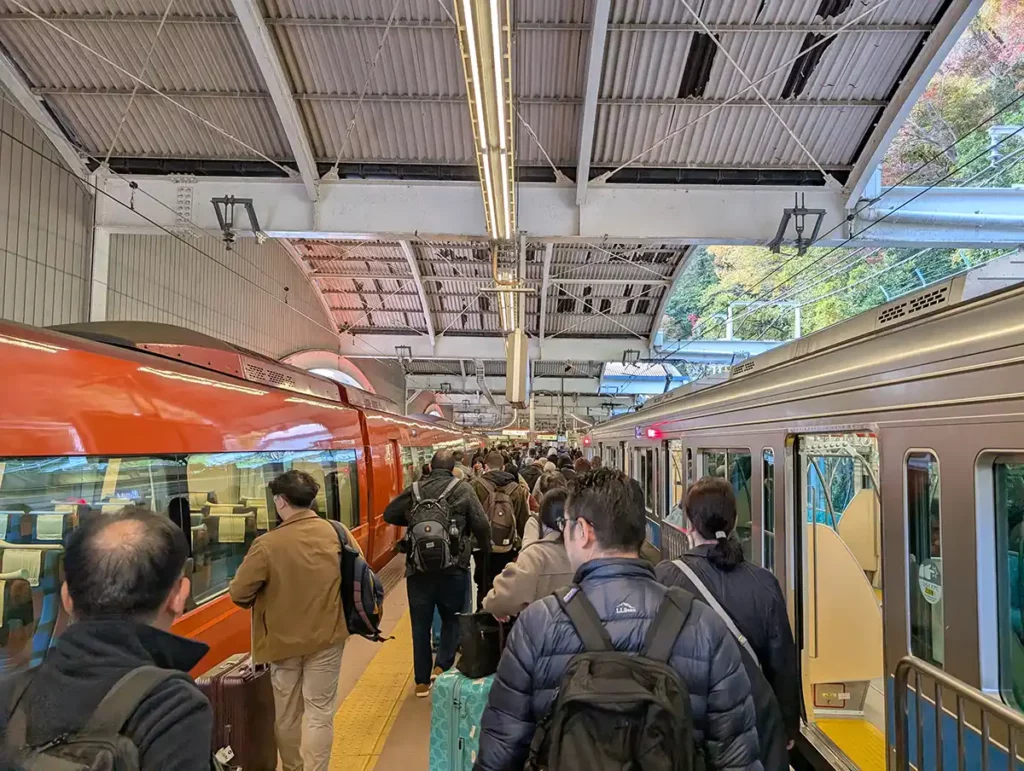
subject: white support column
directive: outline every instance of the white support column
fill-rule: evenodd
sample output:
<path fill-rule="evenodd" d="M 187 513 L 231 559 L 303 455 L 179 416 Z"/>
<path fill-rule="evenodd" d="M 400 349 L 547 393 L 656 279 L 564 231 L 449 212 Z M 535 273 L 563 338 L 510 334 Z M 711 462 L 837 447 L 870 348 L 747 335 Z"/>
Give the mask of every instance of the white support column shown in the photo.
<path fill-rule="evenodd" d="M 674 289 L 679 277 L 688 264 L 690 259 L 694 253 L 694 249 L 691 246 L 683 255 L 674 269 L 667 285 L 659 302 L 653 321 L 651 331 L 648 338 L 648 347 L 653 348 L 655 344 L 655 339 L 660 329 L 661 321 L 668 303 L 674 291 Z"/>
<path fill-rule="evenodd" d="M 604 54 L 606 45 L 610 7 L 610 0 L 595 0 L 588 56 L 583 106 L 580 127 L 577 174 L 577 189 L 576 200 L 577 206 L 583 206 L 586 202 L 595 128 L 598 95 L 603 69 Z"/>
<path fill-rule="evenodd" d="M 415 249 L 409 241 L 403 240 L 399 242 L 410 268 L 411 274 L 414 279 L 421 302 L 429 341 L 432 348 L 435 344 L 435 330 L 422 277 L 418 265 Z"/>
<path fill-rule="evenodd" d="M 854 208 L 870 178 L 881 163 L 890 145 L 932 77 L 941 65 L 950 51 L 983 5 L 984 0 L 953 0 L 926 41 L 876 124 L 847 181 L 844 191 L 847 196 L 847 208 Z"/>
<path fill-rule="evenodd" d="M 550 268 L 553 252 L 553 242 L 546 243 L 543 261 L 542 278 L 542 285 L 540 301 L 539 339 L 542 344 L 544 340 L 546 327 L 546 317 L 548 290 L 550 283 Z"/>
<path fill-rule="evenodd" d="M 16 66 L 6 55 L 0 52 L 0 82 L 12 96 L 14 100 L 46 136 L 71 172 L 82 180 L 89 179 L 89 171 L 81 155 L 67 138 L 50 113 L 43 105 L 40 99 L 34 94 Z M 92 186 L 86 186 L 90 193 L 94 192 Z"/>
<path fill-rule="evenodd" d="M 94 228 L 93 234 L 90 293 L 89 322 L 107 321 L 107 306 L 109 271 L 110 232 L 103 228 Z"/>
<path fill-rule="evenodd" d="M 232 6 L 238 18 L 250 48 L 268 89 L 291 149 L 307 194 L 311 201 L 316 202 L 318 197 L 319 176 L 310 142 L 296 104 L 287 78 L 265 20 L 256 0 L 232 0 Z"/>

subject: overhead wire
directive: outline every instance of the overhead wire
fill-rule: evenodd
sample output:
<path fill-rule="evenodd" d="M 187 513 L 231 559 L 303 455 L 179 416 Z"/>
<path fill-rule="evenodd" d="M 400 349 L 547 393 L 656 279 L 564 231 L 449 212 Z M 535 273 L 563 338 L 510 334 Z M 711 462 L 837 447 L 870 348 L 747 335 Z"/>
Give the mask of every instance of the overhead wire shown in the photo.
<path fill-rule="evenodd" d="M 124 124 L 133 106 L 139 87 L 139 83 L 135 81 L 128 102 L 111 138 L 103 164 L 107 166 Z M 158 26 L 152 42 L 145 56 L 139 71 L 139 78 L 145 77 L 150 60 L 159 42 L 167 19 L 175 0 L 169 0 Z"/>

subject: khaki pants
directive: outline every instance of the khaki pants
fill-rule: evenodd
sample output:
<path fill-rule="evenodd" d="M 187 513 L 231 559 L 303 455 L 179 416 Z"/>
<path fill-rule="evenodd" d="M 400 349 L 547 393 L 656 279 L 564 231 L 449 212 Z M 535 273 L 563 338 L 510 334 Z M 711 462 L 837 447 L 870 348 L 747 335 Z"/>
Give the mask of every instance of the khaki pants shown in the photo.
<path fill-rule="evenodd" d="M 289 658 L 271 663 L 271 679 L 274 692 L 276 716 L 276 737 L 283 771 L 327 771 L 333 743 L 333 722 L 337 704 L 337 690 L 344 645 L 340 644 L 310 655 Z"/>

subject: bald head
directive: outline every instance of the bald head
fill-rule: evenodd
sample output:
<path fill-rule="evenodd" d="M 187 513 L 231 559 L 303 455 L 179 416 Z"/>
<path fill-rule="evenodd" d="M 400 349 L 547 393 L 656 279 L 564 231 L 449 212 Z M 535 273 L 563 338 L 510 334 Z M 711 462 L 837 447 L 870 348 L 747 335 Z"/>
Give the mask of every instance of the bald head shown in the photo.
<path fill-rule="evenodd" d="M 68 537 L 65 553 L 66 593 L 76 618 L 129 618 L 152 624 L 165 608 L 172 593 L 180 586 L 183 568 L 188 557 L 188 545 L 182 530 L 166 518 L 140 507 L 128 506 L 116 515 L 91 514 Z"/>
<path fill-rule="evenodd" d="M 432 457 L 430 465 L 432 470 L 453 470 L 455 466 L 455 460 L 452 450 L 443 449 L 436 451 Z"/>

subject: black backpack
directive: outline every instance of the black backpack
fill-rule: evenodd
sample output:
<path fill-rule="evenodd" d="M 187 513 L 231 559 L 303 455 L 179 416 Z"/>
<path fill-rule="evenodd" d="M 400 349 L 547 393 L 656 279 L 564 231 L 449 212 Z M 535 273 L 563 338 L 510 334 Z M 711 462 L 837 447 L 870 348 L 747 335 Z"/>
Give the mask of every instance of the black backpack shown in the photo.
<path fill-rule="evenodd" d="M 407 517 L 407 553 L 417 573 L 437 573 L 457 564 L 460 532 L 456 522 L 451 513 L 447 497 L 460 481 L 454 477 L 438 498 L 433 499 L 423 498 L 417 481 L 411 486 L 415 504 Z"/>
<path fill-rule="evenodd" d="M 667 664 L 676 641 L 689 615 L 694 597 L 680 589 L 669 589 L 648 630 L 639 656 L 615 650 L 598 614 L 580 587 L 576 585 L 555 594 L 586 648 L 570 660 L 551 711 L 539 725 L 531 746 L 526 771 L 697 771 L 704 768 L 702 754 L 698 752 L 689 693 L 679 674 Z"/>
<path fill-rule="evenodd" d="M 7 740 L 8 746 L 21 753 L 20 763 L 25 771 L 138 771 L 140 764 L 138 749 L 130 738 L 120 733 L 144 698 L 160 684 L 172 677 L 187 678 L 184 673 L 151 666 L 140 666 L 122 677 L 105 696 L 80 730 L 61 736 L 39 746 L 27 747 L 27 714 L 23 700 L 35 671 L 24 672 L 15 685 Z M 218 760 L 212 757 L 210 767 L 214 769 L 222 768 Z"/>
<path fill-rule="evenodd" d="M 359 635 L 376 642 L 382 642 L 390 638 L 382 637 L 380 626 L 383 614 L 385 593 L 382 581 L 370 567 L 358 549 L 350 543 L 350 534 L 340 523 L 329 521 L 338 536 L 341 549 L 339 554 L 341 577 L 341 592 L 342 606 L 347 628 L 350 634 Z"/>

